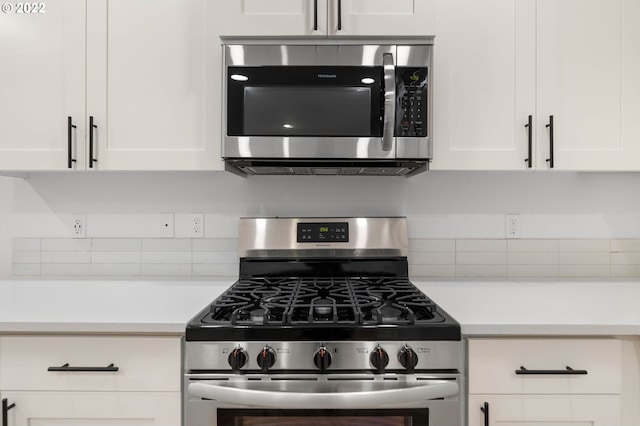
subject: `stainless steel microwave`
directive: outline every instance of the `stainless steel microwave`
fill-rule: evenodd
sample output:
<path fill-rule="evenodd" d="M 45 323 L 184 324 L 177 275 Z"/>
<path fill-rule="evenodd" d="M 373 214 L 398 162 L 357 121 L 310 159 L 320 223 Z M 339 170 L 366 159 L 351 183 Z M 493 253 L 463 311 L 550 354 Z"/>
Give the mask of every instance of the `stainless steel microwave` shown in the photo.
<path fill-rule="evenodd" d="M 245 43 L 231 42 L 224 44 L 223 125 L 223 156 L 228 170 L 241 174 L 270 175 L 293 174 L 314 175 L 411 175 L 426 170 L 432 153 L 431 74 L 433 56 L 431 38 L 413 43 L 365 44 L 358 42 L 315 41 L 276 43 L 254 40 Z"/>

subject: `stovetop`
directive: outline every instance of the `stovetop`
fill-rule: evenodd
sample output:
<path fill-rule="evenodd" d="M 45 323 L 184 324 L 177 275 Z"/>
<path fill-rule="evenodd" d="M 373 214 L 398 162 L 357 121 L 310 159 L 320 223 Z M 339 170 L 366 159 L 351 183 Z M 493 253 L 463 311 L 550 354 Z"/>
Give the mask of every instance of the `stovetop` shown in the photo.
<path fill-rule="evenodd" d="M 405 277 L 262 277 L 239 280 L 189 322 L 186 332 L 186 341 L 209 340 L 325 340 L 348 339 L 434 340 L 460 340 L 460 326 L 447 313 L 438 307 Z"/>

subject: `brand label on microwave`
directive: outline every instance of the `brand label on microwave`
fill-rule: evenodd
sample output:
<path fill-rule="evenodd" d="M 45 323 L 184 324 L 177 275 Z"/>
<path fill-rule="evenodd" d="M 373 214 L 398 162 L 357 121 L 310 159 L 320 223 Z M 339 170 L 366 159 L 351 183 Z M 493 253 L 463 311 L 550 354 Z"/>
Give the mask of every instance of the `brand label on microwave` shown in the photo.
<path fill-rule="evenodd" d="M 337 75 L 335 74 L 318 74 L 318 78 L 333 79 L 337 78 Z"/>

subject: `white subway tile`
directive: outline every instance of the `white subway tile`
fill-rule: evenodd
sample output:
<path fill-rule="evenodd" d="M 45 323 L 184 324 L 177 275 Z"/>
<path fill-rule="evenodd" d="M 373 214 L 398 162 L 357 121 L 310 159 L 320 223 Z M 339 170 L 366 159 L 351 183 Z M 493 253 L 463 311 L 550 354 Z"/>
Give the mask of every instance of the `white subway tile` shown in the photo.
<path fill-rule="evenodd" d="M 26 264 L 22 263 L 16 264 L 15 262 L 12 266 L 12 274 L 16 276 L 40 276 L 40 264 Z"/>
<path fill-rule="evenodd" d="M 560 264 L 559 267 L 559 277 L 573 277 L 592 278 L 596 278 L 609 277 L 610 271 L 609 265 L 594 265 L 590 264 L 578 265 L 564 265 Z"/>
<path fill-rule="evenodd" d="M 206 252 L 192 252 L 192 264 L 238 264 L 238 254 L 234 252 Z"/>
<path fill-rule="evenodd" d="M 165 263 L 163 264 L 142 264 L 141 274 L 144 276 L 191 276 L 191 264 L 171 264 Z"/>
<path fill-rule="evenodd" d="M 559 245 L 558 240 L 534 239 L 508 239 L 507 242 L 507 250 L 510 252 L 558 252 L 558 247 Z"/>
<path fill-rule="evenodd" d="M 141 261 L 141 251 L 93 251 L 91 254 L 91 262 L 95 264 L 139 264 Z"/>
<path fill-rule="evenodd" d="M 235 252 L 237 257 L 238 245 L 238 240 L 231 238 L 222 238 L 218 239 L 192 239 L 192 249 L 194 252 L 199 251 L 209 252 L 212 251 L 226 251 Z"/>
<path fill-rule="evenodd" d="M 87 214 L 87 237 L 92 238 L 174 238 L 174 214 L 161 213 L 163 214 Z"/>
<path fill-rule="evenodd" d="M 610 252 L 559 252 L 559 264 L 564 265 L 610 265 Z"/>
<path fill-rule="evenodd" d="M 620 265 L 640 265 L 640 252 L 611 252 L 611 264 Z"/>
<path fill-rule="evenodd" d="M 89 276 L 91 272 L 90 267 L 92 266 L 89 264 L 53 264 L 41 264 L 41 276 Z"/>
<path fill-rule="evenodd" d="M 409 273 L 411 277 L 433 277 L 450 278 L 455 277 L 455 265 L 451 264 L 452 265 L 409 265 Z"/>
<path fill-rule="evenodd" d="M 41 251 L 12 251 L 12 261 L 14 264 L 23 263 L 29 264 L 29 263 L 33 264 L 40 263 L 41 259 Z"/>
<path fill-rule="evenodd" d="M 611 271 L 610 273 L 611 277 L 620 278 L 636 278 L 640 277 L 640 265 L 611 265 Z"/>
<path fill-rule="evenodd" d="M 555 252 L 509 252 L 507 256 L 507 263 L 510 265 L 557 265 L 559 262 L 559 256 L 557 251 Z"/>
<path fill-rule="evenodd" d="M 490 252 L 456 252 L 456 264 L 461 265 L 506 265 L 507 261 L 507 252 Z"/>
<path fill-rule="evenodd" d="M 191 239 L 142 239 L 142 251 L 169 251 L 173 252 L 182 251 L 191 251 Z"/>
<path fill-rule="evenodd" d="M 46 238 L 41 240 L 41 246 L 42 251 L 91 251 L 91 239 L 52 239 Z"/>
<path fill-rule="evenodd" d="M 44 264 L 82 264 L 91 262 L 91 253 L 87 251 L 43 251 L 41 255 L 41 262 Z"/>
<path fill-rule="evenodd" d="M 507 251 L 507 247 L 506 240 L 502 239 L 457 239 L 456 242 L 456 252 L 484 252 L 486 251 L 495 252 Z"/>
<path fill-rule="evenodd" d="M 193 264 L 192 272 L 193 276 L 206 276 L 229 277 L 237 277 L 239 269 L 238 264 Z"/>
<path fill-rule="evenodd" d="M 170 264 L 190 264 L 192 261 L 192 256 L 191 252 L 183 251 L 142 251 L 141 262 L 144 264 L 167 263 Z"/>
<path fill-rule="evenodd" d="M 640 252 L 640 239 L 619 239 L 615 240 L 610 240 L 610 250 L 613 252 Z"/>
<path fill-rule="evenodd" d="M 92 251 L 140 251 L 142 246 L 141 239 L 109 238 L 93 238 L 92 241 Z"/>
<path fill-rule="evenodd" d="M 577 239 L 573 240 L 559 240 L 559 252 L 609 252 L 610 248 L 610 240 Z"/>
<path fill-rule="evenodd" d="M 455 239 L 409 239 L 409 252 L 451 252 L 455 251 Z"/>
<path fill-rule="evenodd" d="M 14 251 L 37 251 L 41 250 L 41 240 L 38 238 L 15 238 L 13 240 L 12 247 Z"/>
<path fill-rule="evenodd" d="M 91 275 L 96 276 L 139 276 L 141 273 L 141 264 L 125 263 L 120 264 L 92 264 L 90 269 Z"/>
<path fill-rule="evenodd" d="M 507 265 L 456 265 L 456 277 L 507 277 Z"/>
<path fill-rule="evenodd" d="M 558 277 L 559 269 L 557 265 L 508 265 L 507 272 L 509 277 L 525 277 L 554 278 Z"/>
<path fill-rule="evenodd" d="M 421 265 L 433 265 L 437 264 L 442 265 L 455 264 L 456 258 L 455 252 L 422 252 L 410 254 L 409 259 L 408 258 L 410 264 Z"/>

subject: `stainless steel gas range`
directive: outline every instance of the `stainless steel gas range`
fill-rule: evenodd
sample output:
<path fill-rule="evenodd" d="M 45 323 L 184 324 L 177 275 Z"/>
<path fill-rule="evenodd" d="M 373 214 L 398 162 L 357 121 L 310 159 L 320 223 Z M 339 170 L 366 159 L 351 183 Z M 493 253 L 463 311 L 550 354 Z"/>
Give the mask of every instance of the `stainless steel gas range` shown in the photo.
<path fill-rule="evenodd" d="M 463 351 L 459 324 L 411 283 L 408 277 L 408 240 L 406 218 L 241 218 L 239 243 L 240 279 L 190 321 L 186 331 L 184 388 L 185 426 L 280 425 L 384 425 L 461 426 L 463 416 Z"/>

